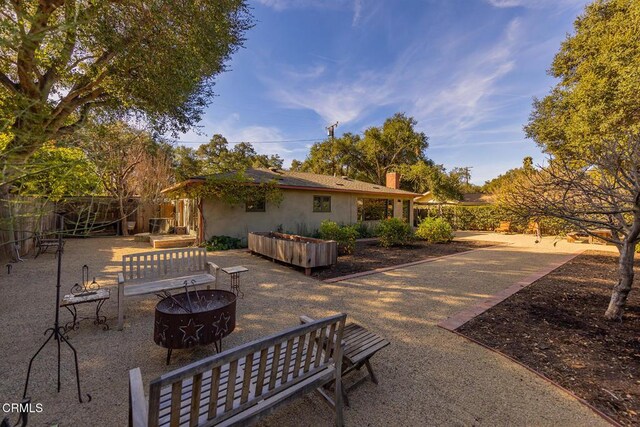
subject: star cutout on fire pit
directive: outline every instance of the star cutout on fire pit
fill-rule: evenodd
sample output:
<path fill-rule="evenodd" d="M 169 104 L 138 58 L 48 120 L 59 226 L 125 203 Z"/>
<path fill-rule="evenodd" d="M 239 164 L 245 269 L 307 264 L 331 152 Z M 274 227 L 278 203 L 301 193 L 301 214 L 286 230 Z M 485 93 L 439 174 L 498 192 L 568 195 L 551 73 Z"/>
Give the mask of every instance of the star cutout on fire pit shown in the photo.
<path fill-rule="evenodd" d="M 214 336 L 219 337 L 228 332 L 228 324 L 231 317 L 231 316 L 225 313 L 222 313 L 217 321 L 214 321 L 212 325 L 215 329 L 215 333 Z"/>
<path fill-rule="evenodd" d="M 194 320 L 190 318 L 188 324 L 184 326 L 180 326 L 179 328 L 183 334 L 183 343 L 186 344 L 192 341 L 196 344 L 200 341 L 200 332 L 204 326 L 203 324 L 195 324 Z"/>

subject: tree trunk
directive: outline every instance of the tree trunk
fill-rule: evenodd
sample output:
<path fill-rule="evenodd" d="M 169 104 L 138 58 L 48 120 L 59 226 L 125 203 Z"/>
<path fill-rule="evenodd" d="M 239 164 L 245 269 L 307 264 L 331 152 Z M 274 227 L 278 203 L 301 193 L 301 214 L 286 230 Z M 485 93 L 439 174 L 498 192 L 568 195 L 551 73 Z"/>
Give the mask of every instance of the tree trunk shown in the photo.
<path fill-rule="evenodd" d="M 632 287 L 634 276 L 634 267 L 635 245 L 634 241 L 629 239 L 625 239 L 622 246 L 619 248 L 620 254 L 618 269 L 619 278 L 617 283 L 613 289 L 609 305 L 605 313 L 605 318 L 609 320 L 621 320 L 628 295 Z"/>
<path fill-rule="evenodd" d="M 128 236 L 127 219 L 127 215 L 125 214 L 124 203 L 123 197 L 119 197 L 120 220 L 121 222 L 121 232 L 123 236 Z"/>
<path fill-rule="evenodd" d="M 9 195 L 10 185 L 0 185 L 0 259 L 3 259 L 15 261 L 15 240 L 13 218 Z"/>

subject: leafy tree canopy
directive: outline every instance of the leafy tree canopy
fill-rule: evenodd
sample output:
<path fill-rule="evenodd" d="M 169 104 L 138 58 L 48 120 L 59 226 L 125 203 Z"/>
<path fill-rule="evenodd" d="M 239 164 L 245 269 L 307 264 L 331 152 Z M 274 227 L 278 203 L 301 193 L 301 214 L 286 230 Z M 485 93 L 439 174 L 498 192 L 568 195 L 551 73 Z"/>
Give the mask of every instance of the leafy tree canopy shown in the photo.
<path fill-rule="evenodd" d="M 523 166 L 518 168 L 511 169 L 491 180 L 486 181 L 482 188 L 483 192 L 495 194 L 505 190 L 520 176 L 525 173 L 531 173 L 534 169 L 532 157 L 528 156 L 523 159 Z"/>
<path fill-rule="evenodd" d="M 93 164 L 89 161 L 82 150 L 78 148 L 58 147 L 53 143 L 49 143 L 36 151 L 25 166 L 26 172 L 24 176 L 16 182 L 15 190 L 23 195 L 42 196 L 51 201 L 57 201 L 66 196 L 82 196 L 90 194 L 100 194 L 102 190 L 101 182 L 95 173 Z"/>
<path fill-rule="evenodd" d="M 282 168 L 283 160 L 277 155 L 270 155 L 258 154 L 250 143 L 246 142 L 239 143 L 230 148 L 227 139 L 216 133 L 207 144 L 203 144 L 195 150 L 189 147 L 179 146 L 174 149 L 174 165 L 176 169 L 176 176 L 179 181 L 198 175 L 209 175 L 226 172 L 244 171 L 248 168 L 266 168 L 273 167 Z"/>
<path fill-rule="evenodd" d="M 454 172 L 447 172 L 443 165 L 438 165 L 422 160 L 412 165 L 402 165 L 399 170 L 402 178 L 402 187 L 407 190 L 419 193 L 424 193 L 430 190 L 438 200 L 461 200 L 463 191 L 460 177 Z"/>
<path fill-rule="evenodd" d="M 250 200 L 263 200 L 271 202 L 275 204 L 280 204 L 283 198 L 282 190 L 276 185 L 278 184 L 276 180 L 260 183 L 256 183 L 241 172 L 223 176 L 209 176 L 203 184 L 185 187 L 166 193 L 167 197 L 182 198 L 189 198 L 198 200 L 209 198 L 219 198 L 232 205 L 244 203 Z"/>
<path fill-rule="evenodd" d="M 640 2 L 627 0 L 598 0 L 586 7 L 584 14 L 575 21 L 575 33 L 567 37 L 552 64 L 550 74 L 560 80 L 549 95 L 540 100 L 534 100 L 533 111 L 525 129 L 527 136 L 535 140 L 538 145 L 551 154 L 576 159 L 586 156 L 586 148 L 600 146 L 604 140 L 626 140 L 629 136 L 640 132 L 640 55 Z"/>
<path fill-rule="evenodd" d="M 197 121 L 211 97 L 214 77 L 225 70 L 225 63 L 242 44 L 245 31 L 253 25 L 245 0 L 211 0 L 179 2 L 156 0 L 95 1 L 85 0 L 4 1 L 0 7 L 0 120 L 10 125 L 11 140 L 5 149 L 15 156 L 22 158 L 31 154 L 46 141 L 75 130 L 92 110 L 137 114 L 163 132 L 170 130 L 184 131 Z"/>
<path fill-rule="evenodd" d="M 344 175 L 361 180 L 384 185 L 386 178 L 386 173 L 394 170 L 403 165 L 410 165 L 427 160 L 425 152 L 428 146 L 428 138 L 424 133 L 415 131 L 416 120 L 402 113 L 398 113 L 386 120 L 381 127 L 371 127 L 365 130 L 363 137 L 347 133 L 340 138 L 330 139 L 314 144 L 304 162 L 291 163 L 298 170 L 315 173 L 335 175 Z"/>

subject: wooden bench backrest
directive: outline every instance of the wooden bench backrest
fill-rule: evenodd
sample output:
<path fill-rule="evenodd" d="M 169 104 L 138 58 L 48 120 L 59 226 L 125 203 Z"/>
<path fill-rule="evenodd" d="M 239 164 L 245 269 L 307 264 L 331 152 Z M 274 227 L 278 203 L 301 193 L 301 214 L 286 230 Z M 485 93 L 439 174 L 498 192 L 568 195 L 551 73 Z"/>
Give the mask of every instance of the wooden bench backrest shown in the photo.
<path fill-rule="evenodd" d="M 159 251 L 154 251 L 124 255 L 122 258 L 122 271 L 125 280 L 132 280 L 146 278 L 154 278 L 175 275 L 182 273 L 198 272 L 206 270 L 207 257 L 205 248 L 182 248 Z"/>
<path fill-rule="evenodd" d="M 337 378 L 341 376 L 342 350 L 341 343 L 347 314 L 339 314 L 285 330 L 281 332 L 220 353 L 193 363 L 161 376 L 150 383 L 148 425 L 154 427 L 168 422 L 172 425 L 211 425 L 221 422 L 254 405 L 259 401 L 296 384 L 334 364 Z M 171 386 L 170 402 L 163 401 L 164 411 L 160 412 L 162 388 Z M 180 410 L 185 398 L 190 402 L 190 410 Z"/>

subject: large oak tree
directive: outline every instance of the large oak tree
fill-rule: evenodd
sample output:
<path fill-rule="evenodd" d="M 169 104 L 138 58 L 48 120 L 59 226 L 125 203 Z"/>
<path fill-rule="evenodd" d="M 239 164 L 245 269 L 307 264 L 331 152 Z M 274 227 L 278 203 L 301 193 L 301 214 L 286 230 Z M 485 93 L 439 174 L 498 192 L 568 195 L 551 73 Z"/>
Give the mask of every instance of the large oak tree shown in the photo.
<path fill-rule="evenodd" d="M 417 123 L 415 119 L 402 113 L 397 113 L 384 121 L 383 126 L 374 126 L 366 129 L 362 137 L 348 133 L 339 138 L 331 138 L 313 145 L 305 161 L 295 163 L 295 168 L 302 171 L 325 174 L 344 175 L 385 186 L 386 173 L 398 169 L 404 165 L 412 165 L 427 160 L 425 152 L 428 146 L 428 138 L 425 133 L 416 131 L 415 127 Z"/>
<path fill-rule="evenodd" d="M 640 96 L 640 2 L 632 0 L 598 0 L 586 7 L 584 14 L 575 21 L 575 32 L 567 37 L 553 62 L 550 73 L 560 80 L 546 97 L 535 101 L 529 124 L 525 128 L 526 133 L 551 157 L 550 166 L 530 176 L 529 185 L 521 186 L 519 203 L 531 211 L 563 219 L 588 232 L 596 228 L 609 228 L 613 237 L 609 239 L 620 250 L 619 275 L 605 317 L 612 319 L 620 318 L 634 278 L 633 260 L 640 233 Z"/>
<path fill-rule="evenodd" d="M 0 179 L 0 221 L 5 220 L 3 243 L 12 240 L 6 221 L 11 215 L 7 200 L 11 184 L 20 173 L 21 166 L 41 145 L 77 130 L 92 112 L 135 116 L 161 132 L 185 130 L 198 121 L 204 108 L 211 99 L 214 77 L 225 70 L 227 60 L 243 43 L 245 31 L 253 24 L 245 0 L 126 0 L 122 1 L 110 0 L 7 0 L 0 5 Z"/>

